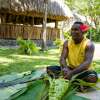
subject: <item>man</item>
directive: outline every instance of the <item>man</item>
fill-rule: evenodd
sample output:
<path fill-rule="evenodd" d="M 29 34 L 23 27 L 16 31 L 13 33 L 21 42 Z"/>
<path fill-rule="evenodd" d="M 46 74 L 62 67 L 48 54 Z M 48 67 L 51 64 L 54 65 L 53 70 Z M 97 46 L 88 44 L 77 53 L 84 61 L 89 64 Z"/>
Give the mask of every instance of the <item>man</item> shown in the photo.
<path fill-rule="evenodd" d="M 93 57 L 94 51 L 95 48 L 93 43 L 88 39 L 84 36 L 84 33 L 90 28 L 85 24 L 84 24 L 81 22 L 75 22 L 72 27 L 71 30 L 71 37 L 73 37 L 69 40 L 64 42 L 63 47 L 63 48 L 60 59 L 60 65 L 61 67 L 54 66 L 50 67 L 47 68 L 47 71 L 50 75 L 50 71 L 52 73 L 58 72 L 56 71 L 62 70 L 62 71 L 64 74 L 64 78 L 69 79 L 71 79 L 71 77 L 77 74 L 82 73 L 76 78 L 82 79 L 88 82 L 94 83 L 97 82 L 97 74 L 96 72 L 92 70 L 91 65 Z"/>
<path fill-rule="evenodd" d="M 81 78 L 86 78 L 84 79 L 90 82 L 96 82 L 97 80 L 97 76 L 96 72 L 92 71 L 91 65 L 93 57 L 94 51 L 95 48 L 93 43 L 88 39 L 84 36 L 84 34 L 89 28 L 89 27 L 81 22 L 75 22 L 72 27 L 71 30 L 71 35 L 72 39 L 68 41 L 64 41 L 66 42 L 64 43 L 62 52 L 60 60 L 60 64 L 64 73 L 65 78 L 71 79 L 70 78 L 74 75 L 82 72 L 86 73 L 87 72 L 87 74 L 86 74 Z M 66 62 L 66 58 L 67 60 L 69 62 Z"/>

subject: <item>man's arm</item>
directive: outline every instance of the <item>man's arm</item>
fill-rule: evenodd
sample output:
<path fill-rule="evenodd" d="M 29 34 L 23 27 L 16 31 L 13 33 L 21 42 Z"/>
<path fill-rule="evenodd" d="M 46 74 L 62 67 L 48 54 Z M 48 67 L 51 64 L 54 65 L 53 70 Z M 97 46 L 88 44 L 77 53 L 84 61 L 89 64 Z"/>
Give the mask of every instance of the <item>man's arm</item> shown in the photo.
<path fill-rule="evenodd" d="M 66 59 L 68 55 L 68 41 L 65 41 L 63 45 L 63 47 L 60 59 L 60 66 L 63 68 L 67 67 Z"/>
<path fill-rule="evenodd" d="M 73 75 L 88 69 L 90 64 L 91 64 L 93 58 L 94 52 L 94 48 L 95 50 L 94 44 L 92 42 L 88 42 L 85 52 L 85 58 L 83 63 L 78 66 L 80 67 L 76 67 L 78 68 L 72 70 L 71 74 Z"/>

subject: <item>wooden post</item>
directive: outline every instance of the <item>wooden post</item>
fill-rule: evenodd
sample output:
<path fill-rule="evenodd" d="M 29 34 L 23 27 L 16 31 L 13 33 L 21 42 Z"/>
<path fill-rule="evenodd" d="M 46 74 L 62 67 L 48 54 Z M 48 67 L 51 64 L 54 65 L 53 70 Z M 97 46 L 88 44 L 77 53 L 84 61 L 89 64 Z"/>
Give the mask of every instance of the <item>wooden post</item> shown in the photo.
<path fill-rule="evenodd" d="M 43 21 L 43 27 L 42 40 L 42 50 L 44 50 L 42 51 L 47 50 L 46 40 L 46 36 L 47 28 L 46 30 L 47 17 L 47 12 L 48 0 L 44 0 L 44 5 L 45 11 Z"/>
<path fill-rule="evenodd" d="M 15 23 L 19 24 L 20 23 L 19 19 L 20 19 L 19 15 L 15 15 Z"/>
<path fill-rule="evenodd" d="M 5 23 L 6 21 L 6 15 L 4 13 L 1 17 L 1 23 Z"/>
<path fill-rule="evenodd" d="M 9 20 L 7 21 L 11 23 L 12 21 L 12 17 L 13 19 L 12 15 L 9 15 L 8 19 Z"/>
<path fill-rule="evenodd" d="M 31 25 L 33 26 L 34 24 L 34 17 L 32 17 Z"/>
<path fill-rule="evenodd" d="M 0 25 L 1 23 L 1 14 L 0 16 Z"/>
<path fill-rule="evenodd" d="M 55 21 L 55 28 L 58 28 L 58 21 Z"/>

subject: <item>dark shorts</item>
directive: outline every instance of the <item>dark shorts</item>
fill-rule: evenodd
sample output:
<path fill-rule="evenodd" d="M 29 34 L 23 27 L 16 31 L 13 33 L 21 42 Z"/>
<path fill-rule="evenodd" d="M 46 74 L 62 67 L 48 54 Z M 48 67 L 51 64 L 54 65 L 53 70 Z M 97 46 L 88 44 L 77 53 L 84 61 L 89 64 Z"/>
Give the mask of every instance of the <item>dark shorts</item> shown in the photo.
<path fill-rule="evenodd" d="M 87 70 L 83 72 L 77 75 L 79 76 L 75 77 L 78 79 L 81 79 L 87 82 L 89 82 L 93 83 L 97 82 L 98 78 L 97 73 L 95 71 L 91 70 Z M 61 74 L 61 67 L 59 66 L 49 66 L 48 65 L 47 70 L 48 75 L 52 77 L 52 78 L 56 78 L 60 76 Z"/>

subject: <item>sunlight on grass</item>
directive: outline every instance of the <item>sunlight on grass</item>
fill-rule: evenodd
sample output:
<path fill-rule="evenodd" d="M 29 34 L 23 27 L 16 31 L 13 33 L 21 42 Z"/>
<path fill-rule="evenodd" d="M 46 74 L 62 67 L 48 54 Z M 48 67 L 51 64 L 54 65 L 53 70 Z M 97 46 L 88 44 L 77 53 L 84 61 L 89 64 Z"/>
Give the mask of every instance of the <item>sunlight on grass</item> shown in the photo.
<path fill-rule="evenodd" d="M 45 60 L 43 59 L 54 60 L 58 60 L 57 56 L 50 55 L 46 56 L 40 56 L 42 55 L 38 56 L 33 56 L 21 55 L 12 55 L 12 57 L 17 57 L 17 59 L 40 59 Z"/>
<path fill-rule="evenodd" d="M 14 61 L 15 60 L 3 57 L 0 57 L 0 64 L 3 63 L 13 63 Z"/>
<path fill-rule="evenodd" d="M 43 68 L 51 65 L 49 64 L 45 65 L 47 64 L 43 65 L 35 65 L 35 68 L 42 68 L 43 66 Z"/>
<path fill-rule="evenodd" d="M 59 60 L 61 52 L 60 49 L 49 49 L 48 51 L 44 52 L 40 52 L 36 54 L 30 55 L 32 56 L 18 54 L 18 52 L 16 52 L 16 48 L 14 49 L 4 49 L 0 48 L 0 75 L 9 74 L 13 72 L 20 72 L 18 73 L 22 72 L 34 70 L 36 68 L 41 68 L 54 65 L 59 65 Z M 100 72 L 100 61 L 94 61 L 95 70 L 98 72 Z"/>
<path fill-rule="evenodd" d="M 62 52 L 57 49 L 52 49 L 48 51 L 50 55 L 51 54 L 60 54 L 58 53 Z"/>
<path fill-rule="evenodd" d="M 41 52 L 31 55 L 32 56 L 18 54 L 18 52 L 16 52 L 16 48 L 14 49 L 9 49 L 11 48 L 2 49 L 1 47 L 0 52 L 0 75 L 9 74 L 13 72 L 19 72 L 30 71 L 36 68 L 40 68 L 49 66 L 54 65 L 59 65 L 59 50 L 57 49 L 49 49 L 49 50 L 45 52 Z"/>
<path fill-rule="evenodd" d="M 100 60 L 95 60 L 97 61 L 93 61 L 93 65 L 95 69 L 99 74 L 100 72 Z"/>

